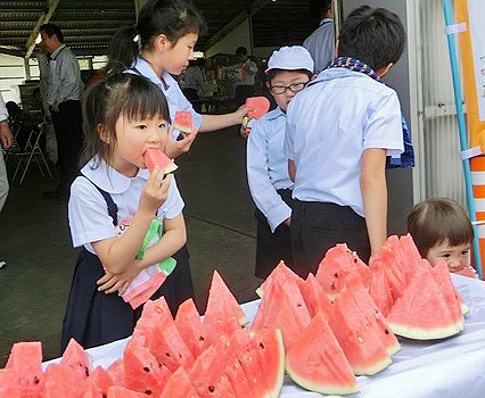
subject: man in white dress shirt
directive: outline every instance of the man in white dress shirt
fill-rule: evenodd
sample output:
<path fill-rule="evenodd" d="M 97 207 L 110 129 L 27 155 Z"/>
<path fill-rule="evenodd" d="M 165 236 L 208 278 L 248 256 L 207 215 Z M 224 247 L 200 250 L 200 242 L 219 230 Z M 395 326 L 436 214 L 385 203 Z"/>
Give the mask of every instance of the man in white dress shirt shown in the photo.
<path fill-rule="evenodd" d="M 49 199 L 57 199 L 63 202 L 67 200 L 71 183 L 77 175 L 79 158 L 82 147 L 82 116 L 80 100 L 84 85 L 81 79 L 79 64 L 75 56 L 69 48 L 63 43 L 64 39 L 60 28 L 56 25 L 48 23 L 41 26 L 40 31 L 42 40 L 41 45 L 49 54 L 49 63 L 50 69 L 48 102 L 56 135 L 58 150 L 58 162 L 60 177 L 60 183 L 54 191 L 45 192 L 44 196 Z"/>

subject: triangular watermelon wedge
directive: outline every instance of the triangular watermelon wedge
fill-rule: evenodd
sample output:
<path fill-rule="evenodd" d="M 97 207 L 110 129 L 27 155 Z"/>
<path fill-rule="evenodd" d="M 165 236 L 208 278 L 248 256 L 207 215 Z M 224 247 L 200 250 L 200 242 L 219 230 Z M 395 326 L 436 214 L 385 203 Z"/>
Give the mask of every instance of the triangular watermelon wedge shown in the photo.
<path fill-rule="evenodd" d="M 88 380 L 95 389 L 97 391 L 103 396 L 107 396 L 108 391 L 109 387 L 114 386 L 115 382 L 110 375 L 108 371 L 98 366 L 92 371 L 90 376 Z"/>
<path fill-rule="evenodd" d="M 175 114 L 173 125 L 175 129 L 187 133 L 191 133 L 194 129 L 192 112 L 188 111 L 177 111 Z"/>
<path fill-rule="evenodd" d="M 124 351 L 123 366 L 124 387 L 142 393 L 149 395 L 159 396 L 163 390 L 164 385 L 171 373 L 166 367 L 158 363 L 155 357 L 137 340 L 131 339 L 128 343 Z"/>
<path fill-rule="evenodd" d="M 61 360 L 61 364 L 63 364 L 71 368 L 81 376 L 86 379 L 88 378 L 92 370 L 91 360 L 90 356 L 86 353 L 81 345 L 73 338 L 71 338 L 66 348 Z"/>
<path fill-rule="evenodd" d="M 236 299 L 229 289 L 218 272 L 215 269 L 210 287 L 206 313 L 213 310 L 217 313 L 221 302 L 227 303 L 230 310 L 230 314 L 229 312 L 228 315 L 235 316 L 241 326 L 247 325 L 249 321 L 239 305 Z"/>
<path fill-rule="evenodd" d="M 440 339 L 452 336 L 461 331 L 462 323 L 454 319 L 452 312 L 448 306 L 439 286 L 435 281 L 429 267 L 423 266 L 418 268 L 414 277 L 401 296 L 395 303 L 387 317 L 388 322 L 395 334 L 412 339 L 421 340 Z"/>
<path fill-rule="evenodd" d="M 109 376 L 112 380 L 114 384 L 115 385 L 119 386 L 123 386 L 124 385 L 123 364 L 123 358 L 120 358 L 115 361 L 108 367 L 107 372 Z"/>
<path fill-rule="evenodd" d="M 361 312 L 365 318 L 371 325 L 374 329 L 376 334 L 380 337 L 390 357 L 400 351 L 401 347 L 384 316 L 380 312 L 369 293 L 361 283 L 360 279 L 355 275 L 350 275 L 346 278 L 345 287 L 353 297 L 355 305 Z"/>
<path fill-rule="evenodd" d="M 192 353 L 195 358 L 203 352 L 209 345 L 208 339 L 201 322 L 200 315 L 198 312 L 194 302 L 192 298 L 189 298 L 180 305 L 177 312 L 175 320 L 175 324 L 182 338 Z"/>
<path fill-rule="evenodd" d="M 21 397 L 33 397 L 35 398 L 40 396 L 40 383 L 42 379 L 42 369 L 41 365 L 42 361 L 42 347 L 41 342 L 35 341 L 33 342 L 18 342 L 13 345 L 6 365 L 6 369 L 11 369 L 17 376 L 18 389 Z"/>
<path fill-rule="evenodd" d="M 125 388 L 121 386 L 111 386 L 108 391 L 107 398 L 141 398 L 146 397 L 146 394 L 142 394 L 138 392 Z"/>
<path fill-rule="evenodd" d="M 380 311 L 385 317 L 388 315 L 391 309 L 394 304 L 394 299 L 392 295 L 392 290 L 389 283 L 387 275 L 384 269 L 385 265 L 379 260 L 376 260 L 371 263 L 370 267 L 371 271 L 371 277 L 370 294 L 373 300 Z"/>
<path fill-rule="evenodd" d="M 256 293 L 261 299 L 265 291 L 269 289 L 271 284 L 274 280 L 278 280 L 282 286 L 287 279 L 294 279 L 297 283 L 304 280 L 301 278 L 288 267 L 285 264 L 283 260 L 281 260 L 271 273 L 261 285 L 256 289 Z"/>
<path fill-rule="evenodd" d="M 372 375 L 384 369 L 392 363 L 390 356 L 381 338 L 374 327 L 367 320 L 355 303 L 353 296 L 349 289 L 344 288 L 337 297 L 334 303 L 334 309 L 328 323 L 356 375 Z"/>
<path fill-rule="evenodd" d="M 295 383 L 306 389 L 319 392 L 325 394 L 336 394 L 340 395 L 358 393 L 357 381 L 347 360 L 343 351 L 329 327 L 322 313 L 318 313 L 313 319 L 308 328 L 302 332 L 298 339 L 288 351 L 286 355 L 286 368 L 287 372 Z"/>
<path fill-rule="evenodd" d="M 158 149 L 153 149 L 151 148 L 146 150 L 143 156 L 144 161 L 150 173 L 152 173 L 157 166 L 164 170 L 164 174 L 169 174 L 174 172 L 178 167 L 162 150 Z"/>
<path fill-rule="evenodd" d="M 346 244 L 337 244 L 336 246 L 328 250 L 320 263 L 315 277 L 332 302 L 335 299 L 344 286 L 344 281 L 346 276 L 352 273 L 357 273 L 361 279 L 363 284 L 367 289 L 370 285 L 370 271 L 368 267 L 358 256 L 355 252 L 350 251 Z"/>
<path fill-rule="evenodd" d="M 163 296 L 155 300 L 149 300 L 144 304 L 142 312 L 140 317 L 135 326 L 133 333 L 133 338 L 134 338 L 145 344 L 146 336 L 148 331 L 152 325 L 157 323 L 166 317 L 173 318 L 169 307 L 164 297 Z"/>
<path fill-rule="evenodd" d="M 333 309 L 332 302 L 328 298 L 328 297 L 321 287 L 312 273 L 309 273 L 305 281 L 299 283 L 299 287 L 305 301 L 306 307 L 307 307 L 312 318 L 319 312 L 323 312 L 322 313 L 327 320 L 330 316 Z"/>
<path fill-rule="evenodd" d="M 177 371 L 170 376 L 166 383 L 163 391 L 160 398 L 197 398 L 201 397 L 197 393 L 194 387 L 191 383 L 187 371 L 181 366 Z"/>
<path fill-rule="evenodd" d="M 74 398 L 82 398 L 86 389 L 87 380 L 84 377 L 70 367 L 59 363 L 60 364 L 50 364 L 44 373 L 40 388 L 42 397 L 57 398 L 63 398 L 67 397 Z"/>

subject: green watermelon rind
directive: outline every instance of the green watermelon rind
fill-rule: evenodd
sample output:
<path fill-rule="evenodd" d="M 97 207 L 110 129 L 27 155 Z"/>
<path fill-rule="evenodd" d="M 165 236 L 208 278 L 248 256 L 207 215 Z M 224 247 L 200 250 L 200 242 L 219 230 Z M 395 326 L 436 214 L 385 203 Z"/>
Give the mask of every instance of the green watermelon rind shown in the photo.
<path fill-rule="evenodd" d="M 405 325 L 396 323 L 388 320 L 389 325 L 394 334 L 403 337 L 410 339 L 417 340 L 434 340 L 447 338 L 455 335 L 461 332 L 464 328 L 464 323 L 460 321 L 453 324 L 447 327 L 441 327 L 429 329 L 421 328 L 413 326 Z"/>
<path fill-rule="evenodd" d="M 380 372 L 381 371 L 385 369 L 393 363 L 393 362 L 389 355 L 389 357 L 371 366 L 366 365 L 361 367 L 360 365 L 354 364 L 351 365 L 353 371 L 356 376 L 365 375 L 370 376 Z"/>
<path fill-rule="evenodd" d="M 304 388 L 310 391 L 318 392 L 323 394 L 342 395 L 346 395 L 353 394 L 359 392 L 358 384 L 344 388 L 329 384 L 325 384 L 315 383 L 302 377 L 298 376 L 297 372 L 293 371 L 287 361 L 286 364 L 286 372 L 295 383 Z"/>

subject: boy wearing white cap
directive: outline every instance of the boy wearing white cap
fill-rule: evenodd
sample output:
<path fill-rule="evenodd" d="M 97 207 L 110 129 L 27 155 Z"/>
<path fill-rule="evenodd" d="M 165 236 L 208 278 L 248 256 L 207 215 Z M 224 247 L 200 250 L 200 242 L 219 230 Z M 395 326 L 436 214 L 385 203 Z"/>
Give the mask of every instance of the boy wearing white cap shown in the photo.
<path fill-rule="evenodd" d="M 405 42 L 405 30 L 397 15 L 385 9 L 362 6 L 348 16 L 341 30 L 337 50 L 338 58 L 332 61 L 291 104 L 288 110 L 285 146 L 285 153 L 289 159 L 289 174 L 295 182 L 293 194 L 295 201 L 292 220 L 291 237 L 295 271 L 304 277 L 310 272 L 315 272 L 326 251 L 338 243 L 345 243 L 365 261 L 377 253 L 387 237 L 387 194 L 385 168 L 387 155 L 396 156 L 403 152 L 403 132 L 400 103 L 396 91 L 382 83 L 382 78 L 399 59 L 403 51 Z"/>
<path fill-rule="evenodd" d="M 290 237 L 290 230 L 293 201 L 291 197 L 293 185 L 288 173 L 288 158 L 283 155 L 283 147 L 285 138 L 286 112 L 289 103 L 298 92 L 303 90 L 312 77 L 314 64 L 310 54 L 303 46 L 291 46 L 274 51 L 268 62 L 268 67 L 265 72 L 267 76 L 267 85 L 275 100 L 277 107 L 255 122 L 249 135 L 247 147 L 247 168 L 248 182 L 251 194 L 256 206 L 255 215 L 258 222 L 257 227 L 256 276 L 265 279 L 279 261 L 284 260 L 287 265 L 293 264 Z"/>

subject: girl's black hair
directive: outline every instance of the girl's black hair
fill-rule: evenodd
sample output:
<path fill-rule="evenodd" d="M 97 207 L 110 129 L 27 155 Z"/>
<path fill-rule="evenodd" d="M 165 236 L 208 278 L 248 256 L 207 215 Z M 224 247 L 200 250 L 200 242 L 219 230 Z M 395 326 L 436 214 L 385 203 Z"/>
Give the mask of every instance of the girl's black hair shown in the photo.
<path fill-rule="evenodd" d="M 178 40 L 183 36 L 190 33 L 194 33 L 200 36 L 206 33 L 207 28 L 206 21 L 197 8 L 188 0 L 149 0 L 140 11 L 137 25 L 134 27 L 126 27 L 122 28 L 116 33 L 111 42 L 108 52 L 108 63 L 106 68 L 108 72 L 112 73 L 121 72 L 130 67 L 134 62 L 139 52 L 139 44 L 134 40 L 138 34 L 141 48 L 149 48 L 154 37 L 163 34 L 175 45 Z"/>
<path fill-rule="evenodd" d="M 108 161 L 112 147 L 99 137 L 103 128 L 111 145 L 116 142 L 115 125 L 119 117 L 125 117 L 129 120 L 138 119 L 152 118 L 158 115 L 170 123 L 168 103 L 162 91 L 152 82 L 142 76 L 126 73 L 111 75 L 108 79 L 89 88 L 83 99 L 83 113 L 84 149 L 81 162 L 81 167 L 92 158 L 98 158 Z"/>
<path fill-rule="evenodd" d="M 273 79 L 277 77 L 280 73 L 285 72 L 298 72 L 307 75 L 310 80 L 314 74 L 306 69 L 289 70 L 283 69 L 272 69 L 265 74 L 266 76 L 266 81 L 270 84 Z"/>
<path fill-rule="evenodd" d="M 352 11 L 344 22 L 339 38 L 338 51 L 338 57 L 351 57 L 360 60 L 368 65 L 377 72 L 391 63 L 397 63 L 403 53 L 406 37 L 404 26 L 396 14 L 383 8 L 374 8 L 364 5 Z"/>

